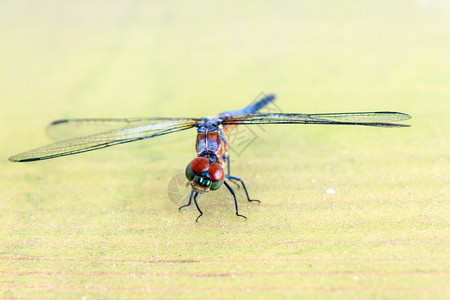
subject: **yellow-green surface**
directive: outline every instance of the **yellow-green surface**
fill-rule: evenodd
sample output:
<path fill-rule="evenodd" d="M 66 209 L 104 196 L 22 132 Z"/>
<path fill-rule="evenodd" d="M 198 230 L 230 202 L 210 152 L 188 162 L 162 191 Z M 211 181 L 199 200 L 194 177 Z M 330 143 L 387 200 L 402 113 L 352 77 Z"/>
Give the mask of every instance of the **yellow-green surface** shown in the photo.
<path fill-rule="evenodd" d="M 0 1 L 0 298 L 186 298 L 327 298 L 450 299 L 449 243 L 450 97 L 450 2 L 428 0 L 406 1 L 216 1 Z M 246 202 L 242 190 L 238 191 L 241 212 L 248 217 L 247 222 L 234 215 L 232 198 L 223 190 L 200 199 L 204 215 L 197 224 L 195 207 L 180 213 L 167 196 L 167 184 L 194 156 L 195 131 L 50 161 L 24 164 L 7 162 L 9 156 L 50 142 L 43 129 L 50 120 L 69 117 L 206 116 L 245 106 L 261 92 L 277 92 L 279 106 L 283 112 L 324 112 L 390 110 L 411 113 L 410 128 L 392 129 L 332 126 L 269 126 L 241 155 L 233 157 L 233 172 L 245 179 L 252 197 L 263 200 L 260 205 Z"/>

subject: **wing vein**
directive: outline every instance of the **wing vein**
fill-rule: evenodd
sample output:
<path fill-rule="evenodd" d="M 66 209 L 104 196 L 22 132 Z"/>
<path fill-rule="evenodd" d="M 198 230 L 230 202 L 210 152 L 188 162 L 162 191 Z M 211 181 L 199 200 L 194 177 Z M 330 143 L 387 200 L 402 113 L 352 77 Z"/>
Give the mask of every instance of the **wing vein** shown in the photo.
<path fill-rule="evenodd" d="M 76 154 L 126 143 L 139 140 L 151 138 L 188 129 L 194 127 L 197 121 L 193 119 L 171 119 L 170 121 L 141 125 L 94 134 L 65 140 L 27 151 L 11 157 L 10 160 L 20 162 L 41 160 Z"/>

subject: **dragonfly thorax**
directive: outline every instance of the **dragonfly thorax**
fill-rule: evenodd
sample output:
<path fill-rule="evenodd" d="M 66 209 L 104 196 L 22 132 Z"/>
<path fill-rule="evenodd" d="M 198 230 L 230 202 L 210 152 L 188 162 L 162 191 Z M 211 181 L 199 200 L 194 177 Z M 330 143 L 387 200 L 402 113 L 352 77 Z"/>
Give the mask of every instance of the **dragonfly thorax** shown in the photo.
<path fill-rule="evenodd" d="M 218 117 L 214 117 L 216 118 L 202 118 L 197 122 L 198 123 L 194 126 L 198 128 L 198 131 L 212 130 L 214 128 L 220 125 L 226 118 Z"/>
<path fill-rule="evenodd" d="M 207 158 L 210 164 L 214 163 L 218 163 L 219 160 L 217 156 L 214 152 L 210 151 L 204 151 L 199 154 L 199 157 Z"/>

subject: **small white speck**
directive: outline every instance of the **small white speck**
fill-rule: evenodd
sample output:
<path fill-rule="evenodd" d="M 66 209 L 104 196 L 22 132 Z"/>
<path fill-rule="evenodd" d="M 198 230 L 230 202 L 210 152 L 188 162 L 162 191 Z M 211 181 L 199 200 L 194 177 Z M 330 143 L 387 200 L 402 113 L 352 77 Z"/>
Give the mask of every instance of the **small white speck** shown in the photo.
<path fill-rule="evenodd" d="M 332 188 L 328 188 L 326 191 L 327 194 L 336 194 L 336 190 Z"/>

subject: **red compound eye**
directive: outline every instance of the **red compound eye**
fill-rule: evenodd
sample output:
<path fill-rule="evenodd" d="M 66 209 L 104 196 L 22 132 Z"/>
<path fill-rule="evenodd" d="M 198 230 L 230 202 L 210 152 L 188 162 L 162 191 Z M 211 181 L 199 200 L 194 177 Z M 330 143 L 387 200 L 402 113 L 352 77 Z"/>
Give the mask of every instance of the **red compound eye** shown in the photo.
<path fill-rule="evenodd" d="M 198 157 L 191 161 L 190 165 L 194 172 L 198 174 L 200 174 L 203 172 L 207 171 L 209 167 L 209 160 L 203 157 Z"/>
<path fill-rule="evenodd" d="M 211 180 L 215 181 L 219 181 L 224 179 L 224 173 L 223 169 L 221 165 L 217 163 L 212 163 L 209 168 L 209 173 Z"/>

